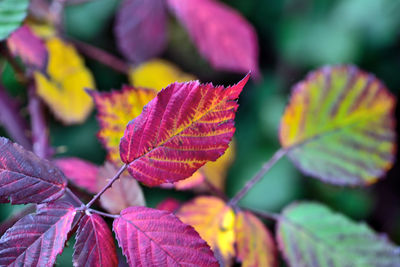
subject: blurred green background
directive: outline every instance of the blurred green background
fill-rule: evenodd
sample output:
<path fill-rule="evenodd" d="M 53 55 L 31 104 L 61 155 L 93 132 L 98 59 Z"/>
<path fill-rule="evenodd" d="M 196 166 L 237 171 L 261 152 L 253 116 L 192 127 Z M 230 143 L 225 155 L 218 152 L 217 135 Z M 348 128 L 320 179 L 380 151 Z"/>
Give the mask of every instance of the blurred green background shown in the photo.
<path fill-rule="evenodd" d="M 352 63 L 382 79 L 394 94 L 398 95 L 400 88 L 400 1 L 394 0 L 237 0 L 223 1 L 241 13 L 255 26 L 259 39 L 262 79 L 257 83 L 251 82 L 245 89 L 240 99 L 240 106 L 237 117 L 237 150 L 236 161 L 230 170 L 227 185 L 227 194 L 232 197 L 279 147 L 277 136 L 280 118 L 288 100 L 291 86 L 302 79 L 308 71 L 327 64 Z M 261 210 L 278 212 L 291 201 L 306 199 L 320 201 L 356 220 L 366 221 L 379 232 L 386 232 L 396 243 L 400 244 L 400 169 L 398 164 L 389 172 L 386 179 L 366 189 L 347 188 L 328 185 L 304 176 L 285 158 L 279 162 L 253 190 L 241 201 L 241 205 Z M 119 1 L 107 0 L 93 0 L 86 4 L 70 6 L 66 9 L 65 22 L 67 34 L 118 55 L 113 34 L 114 15 Z M 214 71 L 199 55 L 181 26 L 171 16 L 169 28 L 169 46 L 163 57 L 177 64 L 185 71 L 196 75 L 204 82 L 210 81 L 227 85 L 237 82 L 242 76 Z M 51 142 L 54 147 L 62 147 L 65 152 L 56 156 L 77 156 L 99 164 L 104 161 L 105 153 L 95 136 L 98 128 L 94 113 L 82 126 L 64 127 L 49 114 Z M 126 77 L 90 59 L 86 59 L 87 64 L 93 72 L 99 90 L 119 89 L 127 81 Z M 148 206 L 154 206 L 165 197 L 171 196 L 184 200 L 193 196 L 189 193 L 180 193 L 158 189 L 145 189 Z M 21 99 L 26 99 L 25 90 L 16 82 L 12 69 L 7 66 L 1 78 L 13 95 Z M 59 266 L 71 266 L 71 244 L 57 260 Z M 0 220 L 6 219 L 16 209 L 8 205 L 1 205 Z M 2 135 L 7 134 L 0 129 Z"/>

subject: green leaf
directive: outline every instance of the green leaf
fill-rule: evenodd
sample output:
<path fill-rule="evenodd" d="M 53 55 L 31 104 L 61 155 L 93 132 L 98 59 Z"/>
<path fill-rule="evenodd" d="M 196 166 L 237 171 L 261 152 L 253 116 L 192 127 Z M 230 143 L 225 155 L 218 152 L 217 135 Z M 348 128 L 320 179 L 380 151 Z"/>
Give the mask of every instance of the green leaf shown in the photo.
<path fill-rule="evenodd" d="M 394 110 L 396 99 L 374 75 L 364 72 L 353 66 L 334 66 L 319 69 L 309 74 L 306 79 L 294 86 L 290 102 L 282 118 L 280 126 L 280 140 L 282 147 L 288 150 L 288 156 L 301 171 L 306 174 L 330 183 L 344 185 L 368 185 L 375 182 L 384 175 L 392 166 L 395 158 L 396 142 Z"/>
<path fill-rule="evenodd" d="M 286 260 L 290 266 L 336 266 L 367 267 L 389 267 L 400 266 L 400 248 L 396 246 L 392 243 L 383 235 L 376 234 L 371 228 L 364 223 L 358 223 L 354 222 L 342 215 L 334 212 L 325 206 L 321 204 L 310 202 L 303 202 L 290 205 L 283 212 L 278 222 L 277 233 L 278 241 L 280 249 L 283 253 Z"/>
<path fill-rule="evenodd" d="M 22 22 L 26 17 L 29 4 L 29 0 L 0 0 L 0 40 L 4 40 L 14 31 L 20 26 Z"/>

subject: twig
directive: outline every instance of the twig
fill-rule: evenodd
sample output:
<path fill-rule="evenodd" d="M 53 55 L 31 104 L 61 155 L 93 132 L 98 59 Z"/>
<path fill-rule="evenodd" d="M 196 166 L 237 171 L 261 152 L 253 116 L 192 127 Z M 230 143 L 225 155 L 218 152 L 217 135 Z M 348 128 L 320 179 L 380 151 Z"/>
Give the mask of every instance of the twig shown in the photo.
<path fill-rule="evenodd" d="M 252 177 L 238 193 L 229 201 L 229 205 L 234 206 L 236 206 L 238 202 L 242 199 L 253 186 L 260 181 L 263 177 L 275 163 L 287 153 L 286 149 L 281 148 L 274 154 L 270 160 L 265 163 L 256 175 Z"/>
<path fill-rule="evenodd" d="M 21 117 L 18 109 L 13 100 L 9 96 L 6 92 L 5 88 L 0 84 L 0 122 L 11 136 L 13 140 L 21 145 L 25 148 L 29 150 L 32 148 L 31 143 L 25 134 L 29 130 L 26 121 Z"/>
<path fill-rule="evenodd" d="M 106 184 L 102 190 L 94 196 L 90 202 L 86 204 L 86 209 L 89 209 L 92 204 L 109 188 L 110 188 L 115 181 L 119 179 L 120 175 L 125 171 L 128 166 L 126 163 L 125 165 L 123 165 L 110 181 Z"/>
<path fill-rule="evenodd" d="M 274 220 L 275 221 L 279 220 L 280 216 L 279 214 L 268 212 L 262 211 L 246 208 L 241 208 L 253 213 L 259 217 L 270 220 Z"/>
<path fill-rule="evenodd" d="M 100 215 L 112 218 L 115 218 L 113 219 L 120 217 L 119 215 L 115 215 L 107 213 L 102 212 L 97 210 L 91 209 L 87 209 L 87 211 L 92 213 L 96 213 Z"/>
<path fill-rule="evenodd" d="M 31 124 L 33 147 L 33 152 L 37 155 L 42 158 L 47 158 L 51 155 L 51 150 L 49 146 L 48 137 L 48 131 L 43 111 L 43 106 L 40 99 L 36 96 L 35 88 L 32 84 L 29 88 L 29 103 L 28 108 L 31 118 Z"/>
<path fill-rule="evenodd" d="M 82 53 L 91 58 L 117 71 L 126 74 L 129 70 L 129 65 L 122 60 L 115 56 L 101 49 L 74 39 L 69 38 L 68 40 L 73 43 L 78 50 Z"/>
<path fill-rule="evenodd" d="M 217 196 L 226 201 L 228 199 L 225 193 L 220 190 L 220 189 L 215 186 L 206 178 L 205 177 L 204 182 L 205 184 L 212 193 Z"/>

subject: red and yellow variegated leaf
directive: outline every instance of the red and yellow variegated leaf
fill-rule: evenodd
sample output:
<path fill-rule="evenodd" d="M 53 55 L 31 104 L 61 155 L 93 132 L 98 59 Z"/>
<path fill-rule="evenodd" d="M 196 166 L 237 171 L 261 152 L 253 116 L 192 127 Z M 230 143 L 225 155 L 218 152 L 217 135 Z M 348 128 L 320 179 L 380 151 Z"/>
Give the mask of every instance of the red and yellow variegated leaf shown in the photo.
<path fill-rule="evenodd" d="M 142 64 L 130 70 L 129 77 L 130 83 L 136 87 L 149 88 L 154 89 L 158 91 L 166 87 L 170 84 L 176 82 L 184 82 L 192 80 L 197 80 L 195 76 L 183 72 L 175 65 L 168 61 L 161 59 L 153 59 Z"/>
<path fill-rule="evenodd" d="M 162 201 L 156 206 L 156 209 L 167 211 L 173 213 L 178 210 L 178 209 L 180 205 L 179 201 L 173 198 L 167 198 Z"/>
<path fill-rule="evenodd" d="M 98 177 L 98 167 L 92 163 L 78 158 L 62 158 L 54 161 L 55 165 L 62 170 L 66 177 L 76 185 L 85 189 L 91 193 L 98 193 L 98 187 L 97 183 Z"/>
<path fill-rule="evenodd" d="M 396 139 L 394 114 L 395 99 L 380 81 L 372 75 L 364 72 L 353 66 L 336 66 L 334 67 L 325 67 L 309 74 L 307 78 L 294 87 L 290 102 L 281 121 L 280 132 L 280 141 L 283 147 L 288 150 L 289 157 L 304 173 L 327 182 L 344 185 L 369 185 L 384 175 L 389 168 L 393 165 Z"/>
<path fill-rule="evenodd" d="M 167 17 L 166 8 L 164 0 L 123 0 L 120 6 L 116 18 L 115 35 L 116 33 L 118 47 L 125 57 L 136 63 L 144 61 L 160 54 L 164 49 L 167 43 Z"/>
<path fill-rule="evenodd" d="M 252 70 L 257 77 L 259 71 L 258 66 L 258 43 L 256 33 L 254 29 L 239 13 L 228 6 L 218 1 L 212 0 L 168 0 L 169 5 L 176 15 L 178 19 L 184 25 L 192 39 L 202 55 L 217 69 L 245 73 Z"/>
<path fill-rule="evenodd" d="M 67 182 L 62 172 L 46 160 L 40 158 L 31 152 L 27 151 L 19 145 L 12 142 L 6 138 L 0 137 L 0 203 L 5 203 L 10 202 L 13 204 L 40 203 L 55 201 L 63 195 L 67 184 Z"/>
<path fill-rule="evenodd" d="M 94 266 L 111 267 L 118 266 L 118 261 L 113 236 L 108 226 L 101 216 L 94 214 L 87 214 L 80 221 L 76 237 L 76 242 L 74 246 L 73 262 L 75 267 L 86 266 Z"/>
<path fill-rule="evenodd" d="M 75 209 L 71 204 L 64 202 L 60 202 L 41 206 L 36 214 L 27 215 L 20 220 L 1 237 L 0 242 L 0 266 L 53 266 L 57 257 L 62 251 L 76 213 Z"/>
<path fill-rule="evenodd" d="M 120 177 L 105 193 L 101 195 L 100 199 L 100 203 L 104 209 L 111 213 L 115 214 L 119 214 L 122 210 L 131 206 L 145 206 L 145 201 L 143 193 L 141 188 L 137 181 L 131 178 L 128 173 L 124 172 Z M 113 177 L 118 170 L 113 164 L 107 162 L 104 166 L 100 167 L 99 172 L 97 184 L 98 184 L 98 190 L 101 190 L 107 183 L 111 177 Z"/>
<path fill-rule="evenodd" d="M 100 125 L 100 129 L 98 133 L 98 137 L 103 145 L 108 150 L 108 159 L 117 164 L 121 164 L 119 153 L 119 146 L 120 140 L 129 121 L 136 117 L 141 113 L 144 106 L 152 99 L 156 96 L 156 92 L 151 89 L 134 88 L 129 86 L 124 86 L 121 91 L 103 92 L 90 91 L 95 103 L 97 111 L 97 118 Z"/>
<path fill-rule="evenodd" d="M 277 260 L 276 249 L 273 238 L 268 230 L 260 220 L 250 212 L 244 211 L 240 211 L 236 216 L 236 222 L 235 227 L 236 237 L 237 257 L 242 263 L 242 267 L 266 267 L 277 266 Z"/>
<path fill-rule="evenodd" d="M 13 55 L 18 56 L 22 59 L 22 61 L 26 64 L 44 71 L 46 69 L 47 61 L 48 56 L 46 48 L 44 44 L 31 30 L 28 26 L 23 26 L 11 34 L 11 35 L 7 40 L 7 45 Z"/>
<path fill-rule="evenodd" d="M 215 160 L 226 150 L 235 130 L 234 125 L 235 113 L 238 107 L 236 100 L 249 79 L 248 75 L 237 84 L 226 88 L 219 86 L 215 87 L 211 84 L 202 84 L 198 82 L 178 83 L 172 84 L 163 90 L 144 108 L 142 113 L 128 124 L 120 144 L 120 154 L 122 161 L 128 165 L 128 170 L 133 177 L 149 186 L 153 186 L 168 182 L 174 182 L 187 178 L 207 162 Z"/>
<path fill-rule="evenodd" d="M 118 243 L 127 259 L 130 266 L 219 266 L 208 245 L 200 237 L 193 228 L 183 223 L 176 217 L 168 212 L 142 207 L 131 207 L 121 212 L 121 216 L 114 220 L 113 227 Z"/>
<path fill-rule="evenodd" d="M 193 226 L 200 235 L 211 247 L 218 259 L 222 257 L 224 262 L 228 266 L 232 260 L 235 254 L 235 250 L 234 246 L 235 240 L 235 215 L 233 209 L 222 200 L 215 197 L 197 197 L 192 201 L 183 205 L 178 211 L 177 215 L 183 222 Z"/>
<path fill-rule="evenodd" d="M 48 77 L 39 72 L 35 72 L 34 75 L 38 94 L 50 108 L 57 117 L 66 124 L 82 123 L 88 116 L 93 106 L 93 102 L 89 95 L 86 93 L 85 88 L 95 88 L 94 80 L 90 72 L 85 66 L 83 61 L 73 46 L 65 43 L 59 38 L 54 37 L 46 40 L 46 45 L 49 55 L 47 70 Z"/>

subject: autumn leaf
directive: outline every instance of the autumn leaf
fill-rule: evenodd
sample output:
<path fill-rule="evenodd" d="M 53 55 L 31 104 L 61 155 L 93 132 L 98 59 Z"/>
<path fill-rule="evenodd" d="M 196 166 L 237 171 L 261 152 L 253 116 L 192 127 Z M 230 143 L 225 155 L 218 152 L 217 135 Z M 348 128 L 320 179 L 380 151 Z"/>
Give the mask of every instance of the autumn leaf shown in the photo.
<path fill-rule="evenodd" d="M 137 117 L 141 113 L 144 106 L 152 99 L 156 96 L 156 92 L 151 89 L 134 88 L 129 86 L 124 86 L 121 91 L 103 92 L 91 91 L 89 92 L 93 98 L 97 111 L 97 119 L 100 125 L 100 129 L 97 135 L 99 139 L 108 152 L 107 158 L 118 165 L 121 165 L 119 153 L 119 146 L 120 140 L 123 136 L 125 128 L 129 121 Z"/>
<path fill-rule="evenodd" d="M 42 40 L 37 37 L 31 30 L 28 26 L 21 26 L 17 31 L 13 32 L 7 40 L 7 45 L 9 49 L 14 56 L 19 56 L 25 64 L 33 67 L 43 71 L 46 69 L 48 55 L 47 50 Z"/>
<path fill-rule="evenodd" d="M 256 32 L 252 26 L 236 11 L 225 4 L 215 0 L 168 0 L 169 6 L 179 20 L 187 30 L 191 38 L 201 54 L 210 62 L 213 67 L 219 70 L 224 70 L 245 73 L 253 70 L 253 76 L 257 77 L 259 72 L 258 65 L 258 44 Z"/>
<path fill-rule="evenodd" d="M 24 217 L 5 233 L 0 240 L 0 266 L 53 266 L 56 260 L 57 255 L 61 253 L 62 251 L 72 224 L 76 212 L 74 207 L 70 204 L 65 202 L 59 202 L 46 205 L 42 204 L 39 208 L 37 213 L 28 215 Z"/>
<path fill-rule="evenodd" d="M 267 267 L 278 266 L 276 253 L 277 253 L 273 239 L 273 238 L 268 230 L 260 220 L 250 212 L 244 211 L 239 211 L 236 216 L 235 232 L 236 236 L 237 257 L 242 263 L 242 267 L 256 267 L 260 266 Z"/>
<path fill-rule="evenodd" d="M 85 88 L 95 88 L 94 80 L 90 72 L 85 66 L 83 61 L 73 46 L 66 43 L 56 37 L 46 40 L 46 45 L 49 55 L 49 60 L 47 70 L 47 76 L 37 71 L 34 74 L 37 89 L 37 93 L 50 108 L 57 117 L 66 124 L 71 124 L 82 123 L 88 116 L 93 106 L 93 102 L 89 95 L 85 92 Z"/>
<path fill-rule="evenodd" d="M 138 66 L 130 70 L 129 75 L 130 82 L 133 86 L 138 87 L 156 89 L 154 90 L 159 91 L 166 87 L 170 84 L 176 82 L 184 82 L 198 79 L 195 76 L 182 72 L 177 66 L 170 62 L 162 59 L 152 59 L 152 60 L 145 62 Z"/>
<path fill-rule="evenodd" d="M 116 16 L 116 20 L 115 33 L 118 47 L 124 56 L 135 63 L 142 62 L 160 54 L 164 49 L 167 43 L 167 15 L 164 0 L 124 0 L 121 3 Z"/>
<path fill-rule="evenodd" d="M 384 175 L 393 164 L 395 156 L 396 140 L 394 111 L 395 99 L 380 81 L 371 74 L 366 73 L 353 66 L 336 66 L 319 69 L 309 74 L 307 78 L 294 87 L 291 99 L 281 121 L 280 132 L 280 140 L 282 147 L 286 149 L 291 160 L 306 174 L 330 183 L 345 185 L 369 185 Z"/>
<path fill-rule="evenodd" d="M 346 266 L 363 267 L 367 266 L 371 267 L 398 266 L 400 261 L 400 248 L 396 246 L 392 243 L 384 236 L 377 234 L 364 223 L 356 223 L 342 215 L 334 212 L 325 206 L 321 204 L 310 202 L 294 203 L 286 208 L 285 208 L 278 221 L 277 232 L 277 238 L 280 250 L 282 251 L 286 260 L 290 266 Z"/>
<path fill-rule="evenodd" d="M 234 246 L 235 240 L 235 215 L 233 209 L 222 200 L 215 197 L 202 196 L 196 198 L 192 201 L 181 206 L 176 215 L 185 223 L 193 226 L 200 235 L 211 247 L 218 259 L 222 257 L 226 266 L 230 266 L 229 265 L 235 255 L 235 250 Z"/>
<path fill-rule="evenodd" d="M 114 220 L 113 227 L 118 243 L 127 259 L 130 266 L 205 266 L 219 266 L 213 255 L 208 245 L 200 237 L 192 227 L 184 224 L 176 217 L 172 214 L 167 212 L 143 207 L 132 207 L 122 211 L 120 217 Z"/>
<path fill-rule="evenodd" d="M 149 186 L 154 186 L 169 182 L 175 182 L 187 178 L 207 162 L 215 160 L 223 154 L 232 138 L 235 129 L 234 124 L 235 113 L 238 107 L 236 100 L 249 79 L 248 75 L 235 86 L 225 88 L 221 86 L 215 87 L 211 84 L 201 84 L 197 81 L 185 83 L 174 83 L 158 93 L 156 97 L 144 108 L 142 113 L 128 124 L 120 144 L 120 155 L 123 162 L 128 165 L 127 169 L 134 178 Z"/>
<path fill-rule="evenodd" d="M 180 205 L 179 201 L 173 198 L 167 198 L 162 201 L 156 206 L 156 209 L 161 210 L 167 211 L 173 213 L 178 210 L 178 209 Z"/>
<path fill-rule="evenodd" d="M 143 193 L 141 188 L 137 181 L 131 178 L 128 173 L 124 172 L 120 177 L 100 198 L 100 202 L 101 206 L 109 212 L 114 214 L 118 214 L 124 209 L 133 206 L 145 206 L 145 201 Z M 100 167 L 99 172 L 97 183 L 99 191 L 106 185 L 108 181 L 118 170 L 113 164 L 106 162 L 104 166 Z"/>
<path fill-rule="evenodd" d="M 86 266 L 94 266 L 111 267 L 118 266 L 118 261 L 113 236 L 106 222 L 102 218 L 102 217 L 96 214 L 87 214 L 80 220 L 79 227 L 77 231 L 76 240 L 74 247 L 73 262 L 75 267 Z"/>
<path fill-rule="evenodd" d="M 48 161 L 39 157 L 31 152 L 5 138 L 0 137 L 0 203 L 24 204 L 31 203 L 41 203 L 54 201 L 61 197 L 64 193 L 67 183 L 66 179 L 60 170 L 55 167 Z"/>

